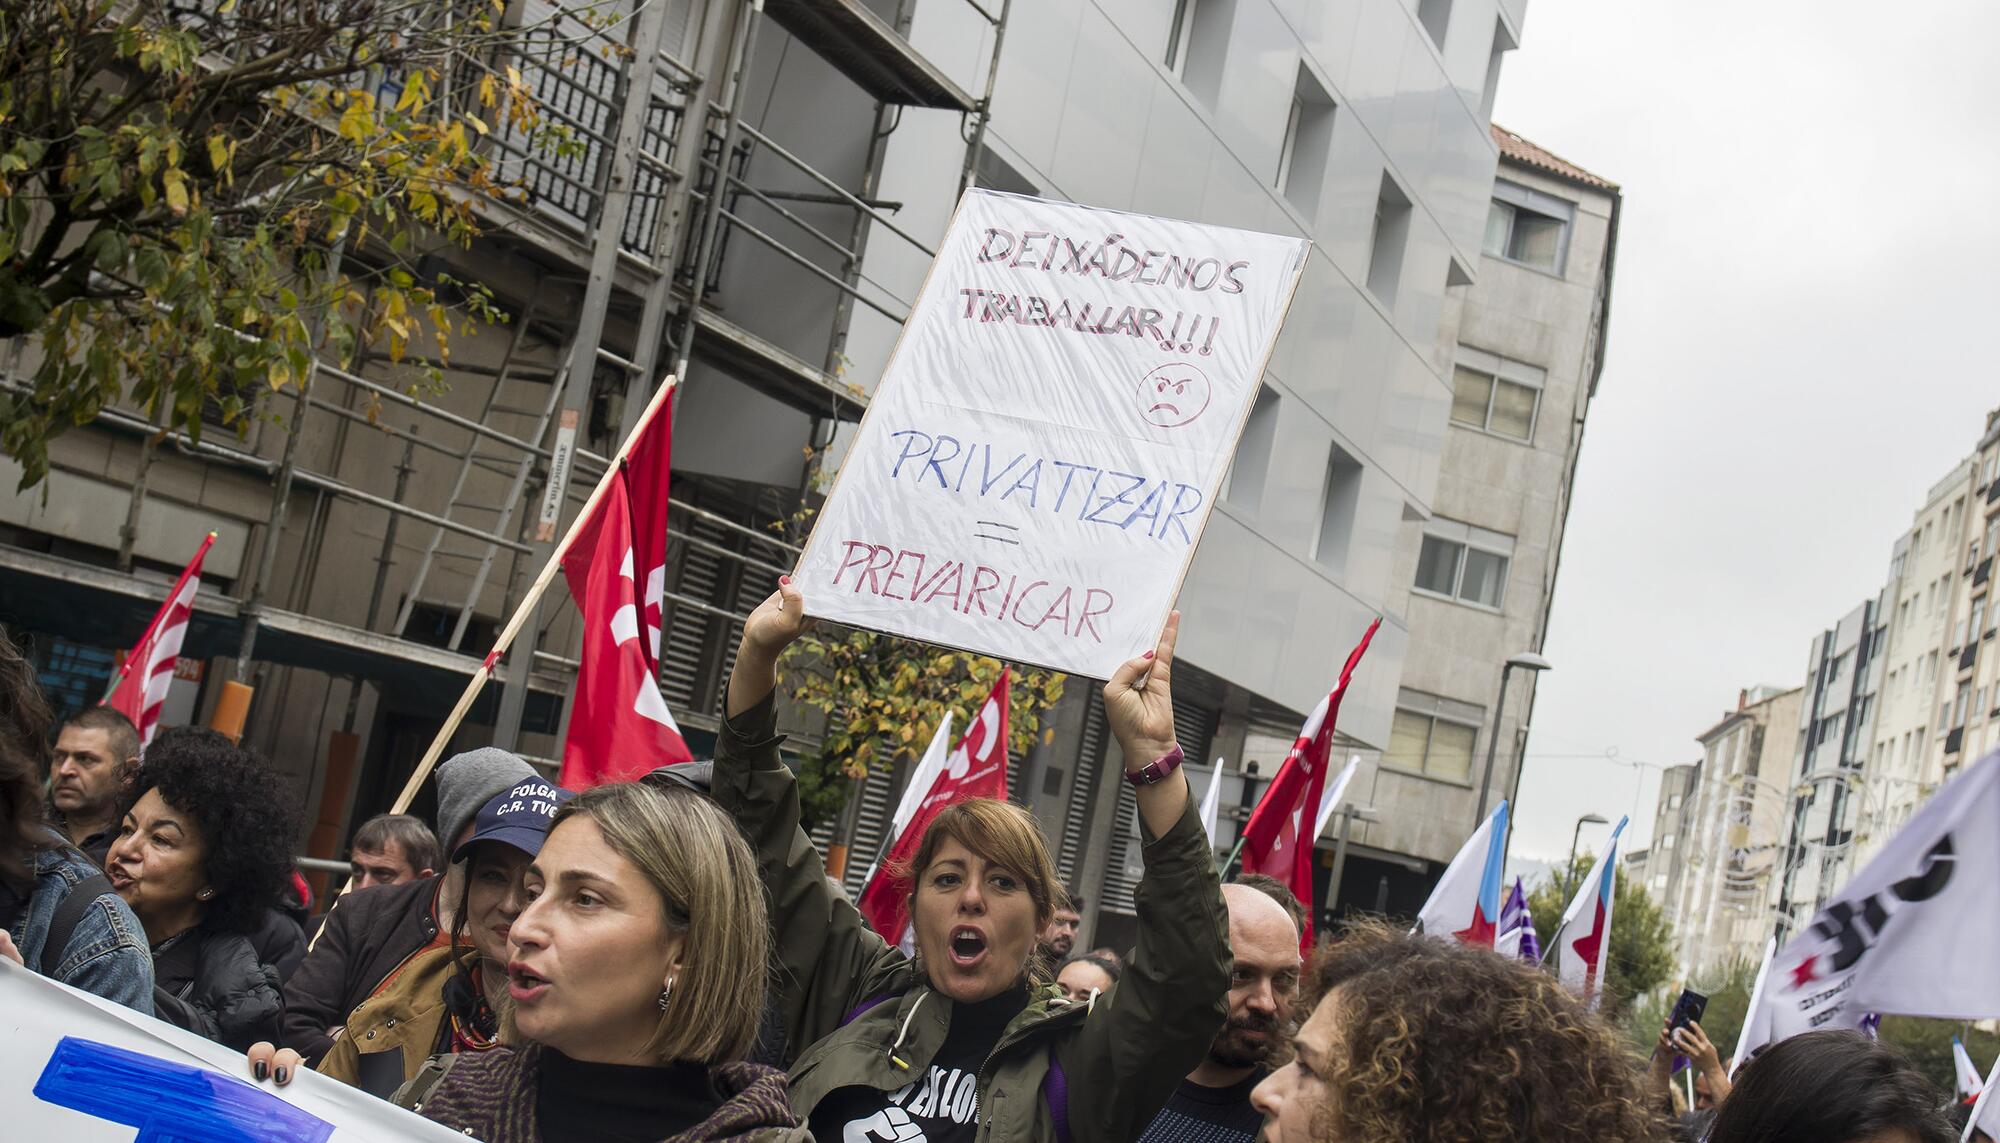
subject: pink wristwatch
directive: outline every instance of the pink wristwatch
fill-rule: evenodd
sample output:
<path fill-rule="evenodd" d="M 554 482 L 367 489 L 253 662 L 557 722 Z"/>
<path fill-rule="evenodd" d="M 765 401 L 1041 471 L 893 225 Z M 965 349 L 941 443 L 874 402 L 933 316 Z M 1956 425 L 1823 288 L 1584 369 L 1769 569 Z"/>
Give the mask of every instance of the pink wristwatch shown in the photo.
<path fill-rule="evenodd" d="M 1125 771 L 1124 778 L 1135 787 L 1142 787 L 1154 784 L 1164 779 L 1182 764 L 1185 756 L 1178 743 L 1169 752 L 1135 771 Z"/>

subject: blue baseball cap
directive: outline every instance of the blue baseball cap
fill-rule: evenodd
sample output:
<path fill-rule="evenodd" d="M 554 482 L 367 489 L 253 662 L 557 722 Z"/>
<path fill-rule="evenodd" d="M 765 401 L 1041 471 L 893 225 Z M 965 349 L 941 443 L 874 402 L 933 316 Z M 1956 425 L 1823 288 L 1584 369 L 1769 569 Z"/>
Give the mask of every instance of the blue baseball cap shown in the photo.
<path fill-rule="evenodd" d="M 474 815 L 472 834 L 452 854 L 453 863 L 465 860 L 474 844 L 487 841 L 503 842 L 531 856 L 538 853 L 552 824 L 557 808 L 575 794 L 536 778 L 520 782 L 486 802 Z"/>

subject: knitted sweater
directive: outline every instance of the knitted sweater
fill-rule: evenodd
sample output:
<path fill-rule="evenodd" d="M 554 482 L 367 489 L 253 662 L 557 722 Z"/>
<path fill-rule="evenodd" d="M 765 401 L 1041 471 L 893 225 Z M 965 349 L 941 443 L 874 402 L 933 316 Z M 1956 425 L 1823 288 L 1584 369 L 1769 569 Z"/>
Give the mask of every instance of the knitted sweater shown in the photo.
<path fill-rule="evenodd" d="M 437 1058 L 438 1075 L 421 1074 L 399 1093 L 395 1102 L 436 1122 L 489 1143 L 542 1143 L 537 1118 L 537 1076 L 542 1047 L 533 1043 L 517 1049 L 497 1048 L 486 1052 Z M 810 1143 L 812 1137 L 791 1111 L 784 1072 L 744 1061 L 712 1065 L 709 1080 L 725 1101 L 701 1124 L 661 1141 L 665 1143 Z"/>

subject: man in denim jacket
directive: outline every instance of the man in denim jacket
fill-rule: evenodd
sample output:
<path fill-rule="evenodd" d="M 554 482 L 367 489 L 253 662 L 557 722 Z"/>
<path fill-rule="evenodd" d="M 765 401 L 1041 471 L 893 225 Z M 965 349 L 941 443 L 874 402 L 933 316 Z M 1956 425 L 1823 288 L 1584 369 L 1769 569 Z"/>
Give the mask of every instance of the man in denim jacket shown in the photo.
<path fill-rule="evenodd" d="M 0 955 L 15 959 L 51 978 L 148 1015 L 153 1015 L 153 962 L 141 926 L 129 907 L 106 885 L 88 904 L 64 945 L 45 965 L 43 957 L 50 926 L 61 904 L 79 884 L 100 873 L 88 858 L 49 832 L 44 843 L 29 854 L 35 880 L 12 934 L 0 933 Z M 0 899 L 18 894 L 0 886 Z"/>

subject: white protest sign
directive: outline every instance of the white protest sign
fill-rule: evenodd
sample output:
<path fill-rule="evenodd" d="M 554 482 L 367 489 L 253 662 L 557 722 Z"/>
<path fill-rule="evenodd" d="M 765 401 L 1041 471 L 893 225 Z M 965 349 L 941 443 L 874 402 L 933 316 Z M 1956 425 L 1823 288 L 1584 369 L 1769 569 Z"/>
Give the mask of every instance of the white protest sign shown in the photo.
<path fill-rule="evenodd" d="M 0 958 L 0 1108 L 5 1108 L 7 1140 L 61 1140 L 65 1143 L 171 1143 L 190 1140 L 228 1140 L 232 1143 L 359 1143 L 404 1139 L 416 1143 L 462 1143 L 466 1137 L 332 1079 L 303 1071 L 285 1088 L 250 1084 L 245 1056 L 178 1028 L 44 978 Z"/>
<path fill-rule="evenodd" d="M 1215 498 L 1304 263 L 1307 241 L 974 189 L 960 204 L 795 573 L 811 615 L 1102 679 L 1155 642 Z"/>

